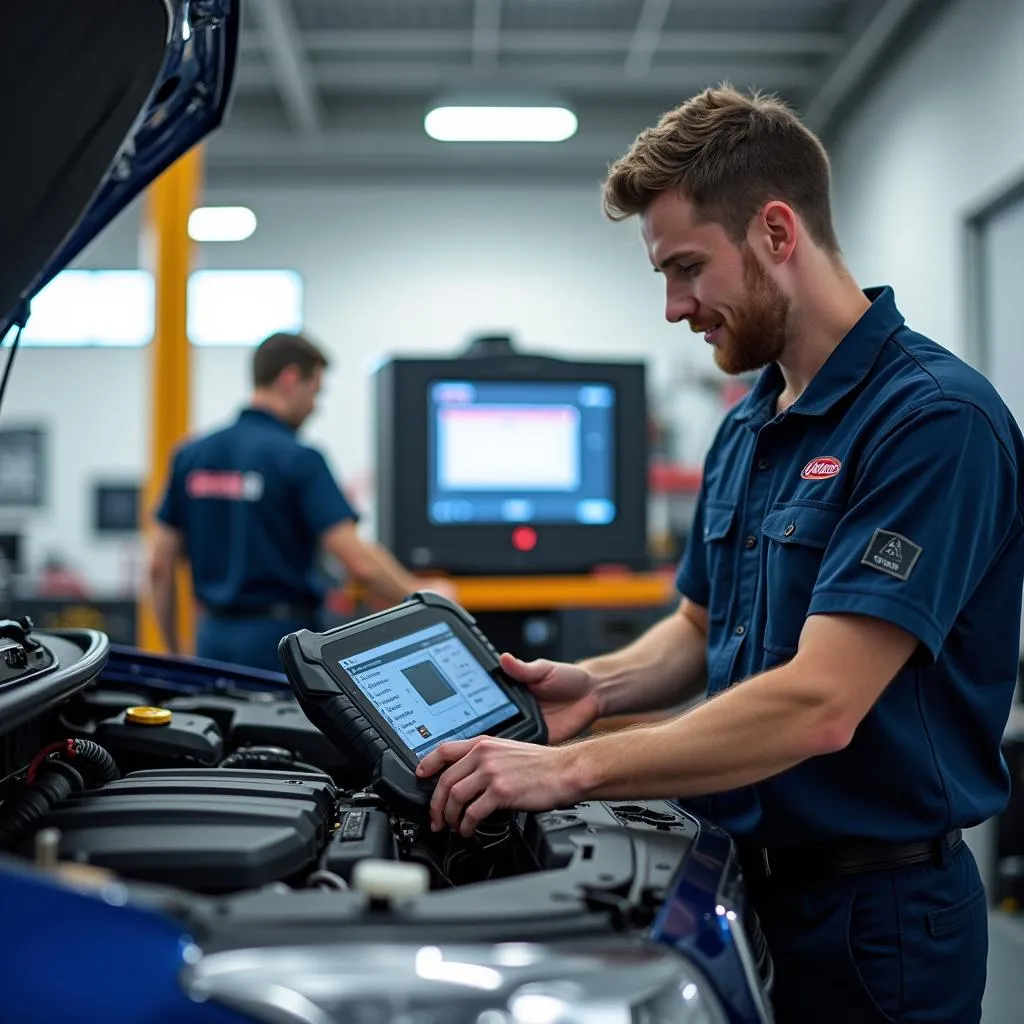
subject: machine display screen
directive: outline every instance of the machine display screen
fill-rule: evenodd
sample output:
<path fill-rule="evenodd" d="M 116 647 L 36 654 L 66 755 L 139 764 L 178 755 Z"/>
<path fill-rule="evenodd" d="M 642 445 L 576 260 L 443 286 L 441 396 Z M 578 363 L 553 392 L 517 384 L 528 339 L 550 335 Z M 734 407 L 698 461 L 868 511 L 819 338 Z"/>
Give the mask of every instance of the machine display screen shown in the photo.
<path fill-rule="evenodd" d="M 429 517 L 432 524 L 494 524 L 522 522 L 607 525 L 615 520 L 614 463 L 615 389 L 606 384 L 579 382 L 498 381 L 436 381 L 430 385 L 428 407 Z"/>
<path fill-rule="evenodd" d="M 519 710 L 471 653 L 447 623 L 441 622 L 359 653 L 339 659 L 338 663 L 405 746 L 419 759 L 442 742 L 474 737 L 520 714 Z"/>

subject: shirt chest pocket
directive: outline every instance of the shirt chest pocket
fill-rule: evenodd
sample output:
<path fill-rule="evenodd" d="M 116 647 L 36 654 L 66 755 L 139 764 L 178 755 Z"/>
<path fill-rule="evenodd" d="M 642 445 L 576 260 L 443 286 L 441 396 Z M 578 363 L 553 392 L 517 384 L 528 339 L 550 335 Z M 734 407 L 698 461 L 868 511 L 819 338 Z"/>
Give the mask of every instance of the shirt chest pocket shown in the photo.
<path fill-rule="evenodd" d="M 842 516 L 842 509 L 792 504 L 770 511 L 764 520 L 761 531 L 767 548 L 765 591 L 766 609 L 765 648 L 778 655 L 791 656 L 796 650 L 825 551 Z"/>
<path fill-rule="evenodd" d="M 707 502 L 704 511 L 704 527 L 703 538 L 705 543 L 708 577 L 710 585 L 709 620 L 716 622 L 724 620 L 727 616 L 733 588 L 735 553 L 732 543 L 736 510 L 736 503 L 713 500 Z"/>

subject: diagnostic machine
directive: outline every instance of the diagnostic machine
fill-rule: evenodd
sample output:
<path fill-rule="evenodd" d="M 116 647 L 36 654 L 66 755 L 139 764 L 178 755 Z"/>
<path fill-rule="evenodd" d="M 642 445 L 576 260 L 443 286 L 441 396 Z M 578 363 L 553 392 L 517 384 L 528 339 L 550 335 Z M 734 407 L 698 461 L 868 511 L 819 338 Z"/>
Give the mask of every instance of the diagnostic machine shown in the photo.
<path fill-rule="evenodd" d="M 547 740 L 546 723 L 531 693 L 508 678 L 500 667 L 498 654 L 467 611 L 433 592 L 418 592 L 398 606 L 322 633 L 303 630 L 284 636 L 278 649 L 295 696 L 307 716 L 356 766 L 364 766 L 375 790 L 393 805 L 412 813 L 426 813 L 436 780 L 421 780 L 414 773 L 419 760 L 441 743 L 485 734 L 544 744 Z"/>
<path fill-rule="evenodd" d="M 404 564 L 416 570 L 471 576 L 590 573 L 595 566 L 647 569 L 647 417 L 645 365 L 641 362 L 583 362 L 517 354 L 482 358 L 441 359 L 393 358 L 382 364 L 375 373 L 378 540 Z"/>

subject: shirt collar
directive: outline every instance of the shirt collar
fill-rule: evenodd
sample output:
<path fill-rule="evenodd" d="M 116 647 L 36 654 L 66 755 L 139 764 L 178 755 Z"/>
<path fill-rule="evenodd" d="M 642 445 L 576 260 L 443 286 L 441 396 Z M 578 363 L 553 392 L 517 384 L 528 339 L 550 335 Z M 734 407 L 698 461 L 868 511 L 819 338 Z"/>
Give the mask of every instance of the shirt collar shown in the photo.
<path fill-rule="evenodd" d="M 296 430 L 268 410 L 252 407 L 243 408 L 238 417 L 238 422 L 261 422 L 275 426 L 291 434 L 295 434 Z"/>
<path fill-rule="evenodd" d="M 840 342 L 799 398 L 789 409 L 789 413 L 813 416 L 823 415 L 863 380 L 874 364 L 884 343 L 905 321 L 896 306 L 892 287 L 866 288 L 864 292 L 871 304 Z M 777 364 L 772 364 L 763 371 L 735 417 L 742 422 L 755 420 L 766 422 L 775 416 L 774 405 L 783 385 L 782 374 Z"/>

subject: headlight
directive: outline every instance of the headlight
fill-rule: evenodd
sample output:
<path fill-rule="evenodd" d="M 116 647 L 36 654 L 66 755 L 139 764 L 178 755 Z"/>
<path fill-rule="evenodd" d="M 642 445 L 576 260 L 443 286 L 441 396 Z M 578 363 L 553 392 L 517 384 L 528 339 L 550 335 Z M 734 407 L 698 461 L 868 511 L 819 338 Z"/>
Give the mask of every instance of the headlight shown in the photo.
<path fill-rule="evenodd" d="M 185 988 L 194 1000 L 212 1000 L 248 1014 L 252 1019 L 281 1024 L 543 1024 L 726 1024 L 726 1019 L 706 980 L 687 962 L 667 948 L 637 943 L 594 943 L 555 947 L 521 943 L 488 945 L 417 946 L 393 944 L 336 944 L 328 946 L 266 948 L 221 952 L 201 957 L 183 976 Z"/>

